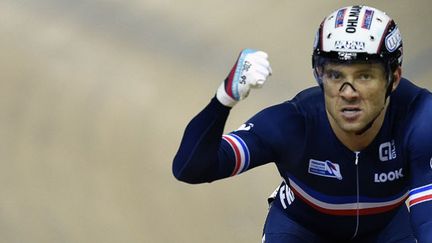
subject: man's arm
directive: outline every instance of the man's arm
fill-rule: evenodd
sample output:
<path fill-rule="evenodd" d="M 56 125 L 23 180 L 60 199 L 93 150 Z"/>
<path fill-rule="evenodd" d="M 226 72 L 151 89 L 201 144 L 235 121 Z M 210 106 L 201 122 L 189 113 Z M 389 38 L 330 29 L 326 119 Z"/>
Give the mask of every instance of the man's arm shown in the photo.
<path fill-rule="evenodd" d="M 240 54 L 235 64 L 225 80 L 218 89 L 216 95 L 206 107 L 196 116 L 191 121 L 187 126 L 178 151 L 174 159 L 173 166 L 173 174 L 178 179 L 190 183 L 196 183 L 209 182 L 237 174 L 257 165 L 251 165 L 252 162 L 249 148 L 241 138 L 234 135 L 222 136 L 225 123 L 231 108 L 239 101 L 247 97 L 251 88 L 258 88 L 262 86 L 271 72 L 271 68 L 267 59 L 267 54 L 263 52 L 245 49 Z M 250 142 L 253 146 L 255 138 L 251 138 Z"/>
<path fill-rule="evenodd" d="M 189 123 L 186 128 L 179 148 L 173 162 L 173 175 L 179 180 L 190 183 L 197 183 L 213 181 L 219 177 L 224 178 L 228 173 L 225 171 L 230 167 L 228 161 L 226 166 L 218 165 L 229 159 L 225 155 L 223 147 L 218 153 L 225 122 L 229 114 L 230 108 L 224 106 L 214 97 L 209 104 L 195 117 Z"/>
<path fill-rule="evenodd" d="M 408 201 L 411 215 L 411 221 L 415 235 L 419 243 L 425 243 L 432 242 L 432 128 L 431 124 L 432 118 L 432 97 L 429 93 L 419 109 L 417 109 L 417 114 L 413 121 L 413 127 L 414 127 L 410 136 L 409 153 L 409 158 L 411 173 L 411 188 Z"/>

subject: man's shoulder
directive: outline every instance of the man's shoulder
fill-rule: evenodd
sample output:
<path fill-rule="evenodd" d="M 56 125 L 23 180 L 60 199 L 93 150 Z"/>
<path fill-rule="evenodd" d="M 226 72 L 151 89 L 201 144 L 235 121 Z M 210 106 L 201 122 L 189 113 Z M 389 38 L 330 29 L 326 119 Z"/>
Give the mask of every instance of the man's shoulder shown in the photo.
<path fill-rule="evenodd" d="M 270 130 L 287 131 L 301 131 L 306 126 L 312 124 L 308 121 L 312 119 L 320 119 L 325 116 L 320 113 L 325 109 L 324 106 L 323 96 L 320 87 L 313 87 L 301 91 L 290 100 L 270 106 L 262 110 L 253 116 L 248 122 L 256 125 L 257 129 L 260 127 L 265 127 L 264 131 L 269 132 Z"/>
<path fill-rule="evenodd" d="M 403 78 L 402 78 L 399 85 L 395 91 L 393 93 L 391 97 L 392 101 L 397 102 L 399 106 L 404 106 L 409 105 L 418 100 L 419 98 L 422 99 L 430 100 L 432 98 L 431 94 L 427 89 L 419 87 L 407 79 Z"/>
<path fill-rule="evenodd" d="M 323 94 L 322 89 L 318 86 L 313 86 L 315 87 L 310 87 L 303 90 L 298 93 L 291 101 L 296 102 L 305 103 L 309 103 L 314 102 L 312 103 L 319 102 L 323 102 Z"/>
<path fill-rule="evenodd" d="M 291 99 L 275 105 L 265 108 L 264 112 L 268 113 L 285 114 L 291 114 L 295 113 L 300 115 L 304 115 L 310 112 L 311 109 L 324 108 L 324 97 L 321 89 L 318 86 L 314 87 L 306 88 L 298 93 Z"/>
<path fill-rule="evenodd" d="M 396 121 L 400 124 L 407 124 L 409 128 L 405 131 L 410 131 L 412 127 L 412 129 L 417 130 L 421 130 L 425 131 L 425 128 L 430 131 L 430 120 L 432 120 L 432 93 L 426 89 L 417 86 L 408 80 L 406 79 L 402 79 L 398 87 L 392 95 L 391 98 L 391 107 Z"/>
<path fill-rule="evenodd" d="M 323 111 L 324 111 L 325 107 L 324 97 L 322 89 L 318 86 L 314 86 L 316 87 L 311 87 L 304 90 L 298 93 L 292 100 L 286 102 L 293 104 L 292 105 L 296 106 L 299 111 L 300 112 L 306 114 L 312 114 L 316 112 Z"/>
<path fill-rule="evenodd" d="M 301 141 L 306 138 L 304 132 L 306 127 L 311 126 L 310 118 L 319 117 L 324 117 L 326 116 L 317 115 L 317 112 L 312 111 L 314 106 L 318 106 L 320 102 L 323 108 L 324 106 L 323 96 L 320 87 L 314 87 L 303 90 L 297 94 L 290 100 L 267 107 L 256 114 L 246 122 L 246 126 L 253 127 L 254 134 L 260 134 L 267 138 L 271 138 L 272 143 L 278 143 L 288 136 L 293 138 L 297 141 Z"/>

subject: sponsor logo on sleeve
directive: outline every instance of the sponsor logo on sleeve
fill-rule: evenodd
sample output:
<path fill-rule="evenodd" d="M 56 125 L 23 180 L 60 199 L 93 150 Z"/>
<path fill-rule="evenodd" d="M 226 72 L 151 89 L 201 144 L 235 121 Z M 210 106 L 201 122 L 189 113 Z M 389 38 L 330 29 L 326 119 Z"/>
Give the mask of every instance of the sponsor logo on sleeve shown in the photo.
<path fill-rule="evenodd" d="M 328 160 L 324 161 L 315 160 L 310 158 L 308 171 L 311 175 L 312 174 L 325 177 L 334 178 L 341 180 L 342 180 L 342 177 L 339 165 Z"/>
<path fill-rule="evenodd" d="M 242 124 L 237 130 L 234 131 L 247 131 L 251 130 L 251 128 L 255 125 L 252 123 L 244 123 L 246 124 Z"/>
<path fill-rule="evenodd" d="M 285 209 L 294 202 L 295 198 L 293 191 L 292 191 L 288 185 L 284 184 L 279 189 L 279 193 L 280 201 L 284 209 Z"/>

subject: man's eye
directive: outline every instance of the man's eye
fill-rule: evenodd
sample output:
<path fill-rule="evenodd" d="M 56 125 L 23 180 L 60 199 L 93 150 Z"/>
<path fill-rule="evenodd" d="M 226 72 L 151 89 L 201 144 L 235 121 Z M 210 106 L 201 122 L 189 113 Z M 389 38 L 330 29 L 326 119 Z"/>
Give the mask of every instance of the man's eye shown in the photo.
<path fill-rule="evenodd" d="M 328 74 L 328 78 L 335 80 L 337 80 L 341 78 L 341 74 L 338 72 L 329 72 Z"/>
<path fill-rule="evenodd" d="M 361 74 L 360 77 L 361 80 L 369 80 L 373 77 L 369 74 Z"/>

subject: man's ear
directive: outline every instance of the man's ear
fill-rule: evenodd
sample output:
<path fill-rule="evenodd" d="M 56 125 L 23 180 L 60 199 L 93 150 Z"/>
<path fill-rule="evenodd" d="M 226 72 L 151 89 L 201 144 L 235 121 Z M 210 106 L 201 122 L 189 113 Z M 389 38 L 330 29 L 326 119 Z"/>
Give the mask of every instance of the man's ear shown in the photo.
<path fill-rule="evenodd" d="M 401 67 L 399 65 L 393 73 L 393 80 L 394 78 L 393 82 L 392 87 L 393 85 L 392 89 L 392 92 L 396 89 L 399 84 L 402 77 L 401 75 L 402 71 Z"/>

